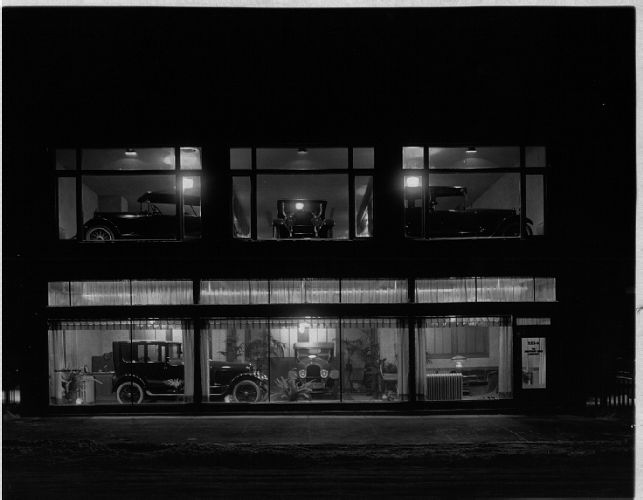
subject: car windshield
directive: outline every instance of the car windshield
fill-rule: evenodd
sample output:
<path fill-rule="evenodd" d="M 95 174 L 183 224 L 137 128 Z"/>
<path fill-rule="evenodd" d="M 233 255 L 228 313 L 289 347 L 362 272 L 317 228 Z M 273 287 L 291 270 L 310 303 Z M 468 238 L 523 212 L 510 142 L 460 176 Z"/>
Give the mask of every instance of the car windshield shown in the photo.
<path fill-rule="evenodd" d="M 308 347 L 306 348 L 297 348 L 296 353 L 296 357 L 299 359 L 317 357 L 321 358 L 327 361 L 329 361 L 331 357 L 331 350 L 323 348 L 315 347 Z"/>
<path fill-rule="evenodd" d="M 465 197 L 460 195 L 456 196 L 444 196 L 438 197 L 433 199 L 433 205 L 434 209 L 439 211 L 456 210 L 465 210 Z"/>

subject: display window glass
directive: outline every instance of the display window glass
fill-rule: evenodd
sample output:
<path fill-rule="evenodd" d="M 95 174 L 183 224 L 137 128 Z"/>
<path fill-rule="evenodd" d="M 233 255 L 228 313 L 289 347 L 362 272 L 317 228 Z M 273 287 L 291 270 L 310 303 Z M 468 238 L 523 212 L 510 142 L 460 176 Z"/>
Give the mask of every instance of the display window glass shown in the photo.
<path fill-rule="evenodd" d="M 51 322 L 49 329 L 49 392 L 51 405 L 128 405 L 190 402 L 193 394 L 194 352 L 193 332 L 188 322 L 182 321 L 149 319 L 132 321 L 67 321 Z"/>
<path fill-rule="evenodd" d="M 513 397 L 513 334 L 510 319 L 505 317 L 474 318 L 470 317 L 436 317 L 421 319 L 416 332 L 416 383 L 418 400 L 437 401 L 482 400 L 506 399 Z"/>
<path fill-rule="evenodd" d="M 163 240 L 192 239 L 201 238 L 201 149 L 196 147 L 168 148 L 141 148 L 56 150 L 56 164 L 58 200 L 58 239 L 78 239 L 83 241 L 98 242 L 121 240 Z M 76 157 L 81 158 L 79 171 L 76 164 Z"/>
<path fill-rule="evenodd" d="M 354 238 L 370 238 L 373 233 L 373 176 L 374 166 L 374 149 L 362 147 L 356 148 L 318 148 L 301 147 L 297 148 L 231 148 L 230 153 L 230 167 L 232 175 L 232 218 L 233 236 L 240 239 L 279 240 L 342 240 Z"/>
<path fill-rule="evenodd" d="M 402 148 L 403 185 L 404 193 L 404 226 L 405 236 L 411 238 L 501 238 L 539 236 L 545 234 L 545 195 L 546 165 L 544 161 L 544 148 L 498 147 L 429 147 L 410 146 Z"/>
<path fill-rule="evenodd" d="M 408 334 L 403 322 L 395 319 L 345 319 L 301 317 L 282 319 L 215 319 L 208 321 L 202 336 L 201 352 L 203 356 L 201 378 L 204 400 L 215 403 L 274 403 L 387 402 L 401 401 L 408 398 Z"/>

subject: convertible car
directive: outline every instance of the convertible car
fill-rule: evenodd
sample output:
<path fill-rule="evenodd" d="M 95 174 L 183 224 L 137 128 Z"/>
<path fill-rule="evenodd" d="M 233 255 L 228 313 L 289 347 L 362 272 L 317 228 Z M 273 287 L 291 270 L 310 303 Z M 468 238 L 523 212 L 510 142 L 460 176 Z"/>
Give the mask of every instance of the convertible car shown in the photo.
<path fill-rule="evenodd" d="M 334 220 L 330 219 L 326 219 L 326 211 L 327 201 L 321 200 L 292 199 L 290 200 L 278 200 L 277 205 L 277 218 L 273 220 L 273 227 L 274 237 L 279 239 L 308 238 L 332 238 L 332 231 L 334 224 Z"/>
<path fill-rule="evenodd" d="M 113 351 L 114 373 L 112 383 L 112 390 L 121 404 L 134 404 L 141 403 L 146 399 L 159 399 L 176 398 L 184 394 L 184 366 L 181 343 L 164 341 L 113 341 Z M 262 401 L 267 395 L 267 376 L 256 370 L 252 363 L 224 362 L 209 360 L 210 396 L 229 396 L 231 401 L 246 403 Z"/>
<path fill-rule="evenodd" d="M 297 366 L 292 368 L 289 373 L 289 378 L 295 379 L 302 383 L 311 383 L 312 394 L 336 394 L 339 389 L 339 371 L 334 363 L 334 351 L 335 345 L 331 342 L 320 342 L 318 343 L 294 343 L 295 355 L 297 359 Z"/>
<path fill-rule="evenodd" d="M 83 228 L 85 239 L 89 241 L 103 241 L 121 239 L 176 239 L 178 232 L 176 210 L 176 195 L 172 193 L 165 193 L 148 191 L 138 198 L 139 212 L 95 212 L 93 218 L 86 222 Z M 200 237 L 201 233 L 200 200 L 198 196 L 185 195 L 183 215 L 185 220 L 184 232 L 186 237 Z M 165 209 L 165 213 L 160 209 L 159 204 Z"/>
<path fill-rule="evenodd" d="M 426 217 L 427 237 L 431 238 L 520 236 L 520 216 L 515 209 L 492 209 L 467 207 L 467 188 L 459 186 L 430 186 L 428 190 Z M 414 206 L 413 199 L 409 197 L 407 192 L 406 224 L 407 236 L 421 235 L 421 223 L 422 211 L 421 202 Z M 525 217 L 524 224 L 524 231 L 527 236 L 531 235 L 533 222 Z"/>

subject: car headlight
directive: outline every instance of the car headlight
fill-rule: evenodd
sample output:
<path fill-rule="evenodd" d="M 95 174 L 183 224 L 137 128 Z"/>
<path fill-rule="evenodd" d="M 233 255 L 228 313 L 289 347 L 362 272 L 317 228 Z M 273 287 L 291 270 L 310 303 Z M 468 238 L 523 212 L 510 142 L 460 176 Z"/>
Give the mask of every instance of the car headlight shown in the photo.
<path fill-rule="evenodd" d="M 302 378 L 306 378 L 306 371 L 305 369 L 301 369 L 299 372 L 299 377 Z"/>
<path fill-rule="evenodd" d="M 328 371 L 324 369 L 322 369 L 320 373 L 321 377 L 323 378 L 327 378 L 328 376 Z"/>

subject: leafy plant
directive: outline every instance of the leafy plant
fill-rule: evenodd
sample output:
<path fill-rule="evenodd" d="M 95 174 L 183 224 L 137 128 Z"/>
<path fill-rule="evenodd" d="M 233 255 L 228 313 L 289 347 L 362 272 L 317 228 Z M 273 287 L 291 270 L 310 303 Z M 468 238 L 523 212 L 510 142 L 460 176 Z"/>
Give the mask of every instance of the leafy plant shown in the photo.
<path fill-rule="evenodd" d="M 279 399 L 290 401 L 299 401 L 300 399 L 311 400 L 312 388 L 312 383 L 309 382 L 301 384 L 292 378 L 285 379 L 284 377 L 280 377 L 275 380 L 276 385 L 281 392 L 278 395 Z"/>

